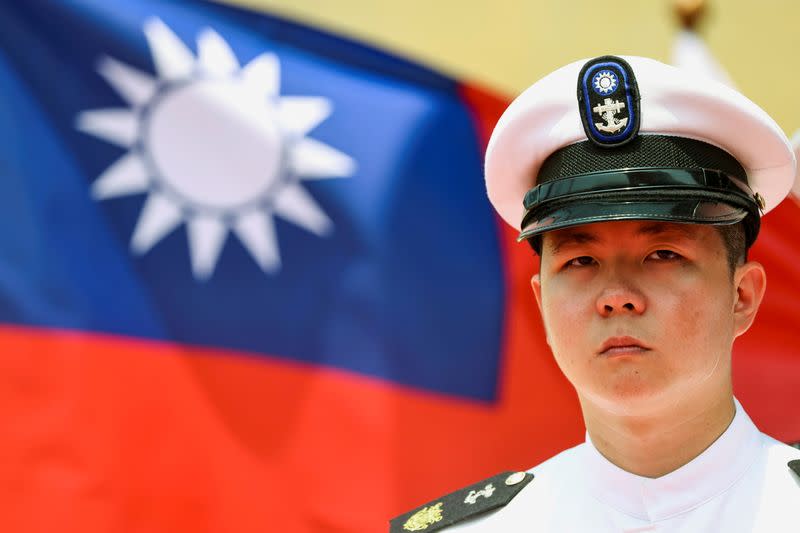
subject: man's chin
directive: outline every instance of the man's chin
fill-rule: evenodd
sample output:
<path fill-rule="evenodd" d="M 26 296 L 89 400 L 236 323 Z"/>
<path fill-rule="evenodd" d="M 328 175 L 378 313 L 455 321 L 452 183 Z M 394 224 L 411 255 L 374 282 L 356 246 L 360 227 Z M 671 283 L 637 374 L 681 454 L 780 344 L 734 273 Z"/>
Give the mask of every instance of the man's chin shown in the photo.
<path fill-rule="evenodd" d="M 670 405 L 669 396 L 669 387 L 661 386 L 646 378 L 639 375 L 614 380 L 606 383 L 598 390 L 586 391 L 581 395 L 605 411 L 623 416 L 642 416 L 655 413 L 662 410 Z"/>

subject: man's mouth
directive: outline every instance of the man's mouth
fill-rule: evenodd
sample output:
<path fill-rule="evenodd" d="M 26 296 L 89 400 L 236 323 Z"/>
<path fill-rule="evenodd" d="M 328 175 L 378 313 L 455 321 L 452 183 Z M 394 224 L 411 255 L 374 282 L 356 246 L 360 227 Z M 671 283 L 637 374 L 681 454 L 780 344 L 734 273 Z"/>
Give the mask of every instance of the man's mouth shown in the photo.
<path fill-rule="evenodd" d="M 608 339 L 602 344 L 597 353 L 601 356 L 628 355 L 634 355 L 650 351 L 650 348 L 641 341 L 633 337 L 627 336 L 613 337 Z"/>

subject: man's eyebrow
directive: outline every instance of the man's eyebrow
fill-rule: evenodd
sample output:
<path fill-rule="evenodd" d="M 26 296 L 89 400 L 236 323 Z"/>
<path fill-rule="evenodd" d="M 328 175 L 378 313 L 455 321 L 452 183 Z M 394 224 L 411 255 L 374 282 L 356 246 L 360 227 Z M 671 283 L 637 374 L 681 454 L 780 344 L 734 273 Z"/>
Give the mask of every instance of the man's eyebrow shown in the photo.
<path fill-rule="evenodd" d="M 637 234 L 642 235 L 658 235 L 677 234 L 686 238 L 695 239 L 697 238 L 697 231 L 692 225 L 686 224 L 667 224 L 660 222 L 652 222 L 654 223 L 644 224 L 637 230 Z"/>
<path fill-rule="evenodd" d="M 599 241 L 598 237 L 590 233 L 573 230 L 566 230 L 553 235 L 552 236 L 553 241 L 551 247 L 553 255 L 557 254 L 560 250 L 566 246 L 574 244 L 578 244 L 595 243 Z"/>
<path fill-rule="evenodd" d="M 670 235 L 675 235 L 694 240 L 698 239 L 696 228 L 689 224 L 669 224 L 661 222 L 654 222 L 641 225 L 636 232 L 639 235 L 649 235 L 653 236 Z M 581 244 L 596 243 L 601 240 L 594 234 L 583 231 L 571 229 L 566 229 L 558 232 L 555 232 L 551 235 L 552 243 L 550 247 L 552 254 L 557 254 L 564 248 L 570 245 Z"/>

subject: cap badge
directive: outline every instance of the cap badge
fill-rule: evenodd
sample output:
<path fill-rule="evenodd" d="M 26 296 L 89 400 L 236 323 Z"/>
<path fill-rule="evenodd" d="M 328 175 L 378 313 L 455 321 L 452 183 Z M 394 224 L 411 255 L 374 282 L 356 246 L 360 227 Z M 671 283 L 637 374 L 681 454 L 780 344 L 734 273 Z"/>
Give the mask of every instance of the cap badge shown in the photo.
<path fill-rule="evenodd" d="M 630 65 L 622 59 L 614 56 L 604 56 L 588 61 L 581 70 L 578 81 L 578 97 L 579 109 L 585 132 L 588 138 L 599 146 L 610 147 L 619 146 L 628 142 L 635 137 L 639 129 L 639 96 L 637 83 Z"/>
<path fill-rule="evenodd" d="M 442 508 L 443 502 L 440 502 L 434 505 L 426 507 L 411 516 L 404 524 L 403 529 L 410 531 L 422 531 L 426 529 L 431 525 L 442 520 L 443 519 Z"/>

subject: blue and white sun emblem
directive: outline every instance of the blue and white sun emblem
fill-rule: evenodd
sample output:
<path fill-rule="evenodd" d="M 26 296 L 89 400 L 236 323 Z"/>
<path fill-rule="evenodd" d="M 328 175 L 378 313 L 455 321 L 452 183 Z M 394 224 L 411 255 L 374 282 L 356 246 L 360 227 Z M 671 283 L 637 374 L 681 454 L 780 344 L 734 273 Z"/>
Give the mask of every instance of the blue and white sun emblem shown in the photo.
<path fill-rule="evenodd" d="M 595 92 L 601 95 L 606 95 L 612 93 L 617 87 L 618 83 L 616 75 L 612 72 L 604 69 L 596 74 L 593 79 L 593 85 Z"/>
<path fill-rule="evenodd" d="M 242 66 L 226 41 L 211 28 L 198 35 L 198 57 L 160 19 L 147 20 L 143 29 L 152 53 L 156 72 L 153 76 L 107 56 L 99 62 L 98 72 L 127 102 L 130 108 L 85 110 L 77 116 L 77 129 L 128 150 L 93 183 L 90 194 L 98 201 L 146 192 L 147 197 L 131 237 L 130 248 L 138 256 L 146 253 L 179 226 L 185 222 L 192 270 L 196 280 L 210 279 L 229 234 L 234 234 L 265 273 L 277 273 L 281 264 L 274 218 L 279 217 L 322 238 L 330 234 L 334 224 L 305 188 L 303 181 L 353 176 L 357 163 L 348 155 L 307 135 L 330 116 L 334 105 L 325 97 L 280 95 L 280 64 L 276 54 L 263 53 Z"/>

